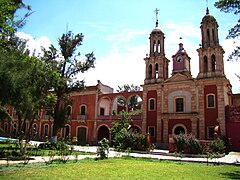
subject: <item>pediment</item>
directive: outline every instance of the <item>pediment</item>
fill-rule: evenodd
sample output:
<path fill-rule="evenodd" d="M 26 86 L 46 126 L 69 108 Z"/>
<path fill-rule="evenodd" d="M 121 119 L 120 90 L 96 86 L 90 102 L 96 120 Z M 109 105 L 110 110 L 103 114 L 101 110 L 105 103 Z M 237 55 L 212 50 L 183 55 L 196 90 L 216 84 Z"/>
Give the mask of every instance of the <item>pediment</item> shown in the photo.
<path fill-rule="evenodd" d="M 190 74 L 186 75 L 188 74 L 177 73 L 177 74 L 172 75 L 170 78 L 165 81 L 166 82 L 177 82 L 184 81 L 193 80 L 192 76 Z"/>

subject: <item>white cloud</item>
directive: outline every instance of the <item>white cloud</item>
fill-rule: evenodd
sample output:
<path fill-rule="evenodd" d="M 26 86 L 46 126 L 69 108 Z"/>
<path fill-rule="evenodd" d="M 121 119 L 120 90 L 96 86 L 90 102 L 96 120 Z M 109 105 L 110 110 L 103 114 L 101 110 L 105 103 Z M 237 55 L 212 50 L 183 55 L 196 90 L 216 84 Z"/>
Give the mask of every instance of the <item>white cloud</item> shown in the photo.
<path fill-rule="evenodd" d="M 225 51 L 224 57 L 224 61 L 225 73 L 226 77 L 230 80 L 230 82 L 232 85 L 232 89 L 233 93 L 239 93 L 240 89 L 240 83 L 239 79 L 236 75 L 236 74 L 240 75 L 239 66 L 240 68 L 240 61 L 227 61 L 228 56 L 229 56 L 235 47 L 236 45 L 235 40 L 231 39 L 225 39 L 220 43 Z M 239 45 L 239 41 L 238 39 L 238 43 Z"/>
<path fill-rule="evenodd" d="M 21 38 L 27 40 L 27 47 L 30 51 L 31 55 L 35 50 L 35 54 L 37 55 L 42 53 L 41 48 L 42 47 L 48 48 L 51 44 L 51 42 L 47 36 L 43 36 L 39 37 L 41 38 L 35 39 L 30 35 L 23 32 L 17 32 L 17 34 L 16 35 Z"/>
<path fill-rule="evenodd" d="M 145 72 L 145 63 L 143 59 L 149 52 L 149 44 L 148 40 L 151 30 L 147 31 L 136 31 L 124 30 L 121 32 L 114 35 L 114 34 L 107 36 L 105 40 L 112 42 L 112 47 L 107 51 L 108 53 L 97 58 L 96 67 L 83 74 L 80 74 L 76 77 L 80 79 L 85 79 L 87 85 L 96 85 L 98 79 L 104 84 L 111 86 L 116 90 L 118 85 L 130 84 L 139 85 L 144 84 Z M 162 29 L 165 34 L 165 49 L 166 57 L 170 60 L 169 69 L 170 77 L 172 70 L 172 56 L 177 52 L 179 43 L 182 42 L 186 51 L 191 58 L 191 70 L 193 77 L 196 77 L 199 71 L 199 60 L 197 50 L 199 48 L 199 44 L 201 41 L 201 35 L 200 28 L 189 24 L 185 23 L 183 24 L 168 24 L 162 25 L 163 29 Z M 234 48 L 235 45 L 233 40 L 227 40 L 225 39 L 220 43 L 226 52 L 224 56 L 225 68 L 225 72 L 226 76 L 230 81 L 233 87 L 233 92 L 235 93 L 239 92 L 240 83 L 239 80 L 235 74 L 240 74 L 239 69 L 240 62 L 230 62 L 225 60 Z M 28 40 L 28 46 L 33 53 L 34 48 L 38 54 L 41 52 L 41 46 L 48 48 L 51 43 L 49 39 L 45 36 L 35 39 L 28 34 L 22 32 L 18 32 L 18 36 Z M 146 39 L 146 44 L 133 45 L 136 37 L 140 37 Z M 181 40 L 178 38 L 180 37 L 184 38 Z"/>

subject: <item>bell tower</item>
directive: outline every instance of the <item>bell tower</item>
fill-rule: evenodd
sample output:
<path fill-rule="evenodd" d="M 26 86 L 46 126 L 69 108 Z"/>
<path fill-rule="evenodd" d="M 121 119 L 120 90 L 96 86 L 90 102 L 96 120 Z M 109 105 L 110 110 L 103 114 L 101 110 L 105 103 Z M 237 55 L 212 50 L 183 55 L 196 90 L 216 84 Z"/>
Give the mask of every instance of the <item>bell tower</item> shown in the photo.
<path fill-rule="evenodd" d="M 216 20 L 213 16 L 209 14 L 209 10 L 207 7 L 206 11 L 206 15 L 202 18 L 201 27 L 200 25 L 202 38 L 202 43 L 201 48 L 197 49 L 199 56 L 199 73 L 197 77 L 199 79 L 203 78 L 218 77 L 223 77 L 225 76 L 224 71 L 223 56 L 224 52 L 223 48 L 219 45 L 218 32 L 218 24 Z"/>
<path fill-rule="evenodd" d="M 159 83 L 163 81 L 168 78 L 168 68 L 169 60 L 165 57 L 164 42 L 164 38 L 165 40 L 164 34 L 160 29 L 158 26 L 158 19 L 157 17 L 159 9 L 157 9 L 155 10 L 156 14 L 156 23 L 155 27 L 152 31 L 149 38 L 150 42 L 150 54 L 148 55 L 144 58 L 146 67 L 145 81 L 143 82 L 146 84 L 150 84 Z"/>

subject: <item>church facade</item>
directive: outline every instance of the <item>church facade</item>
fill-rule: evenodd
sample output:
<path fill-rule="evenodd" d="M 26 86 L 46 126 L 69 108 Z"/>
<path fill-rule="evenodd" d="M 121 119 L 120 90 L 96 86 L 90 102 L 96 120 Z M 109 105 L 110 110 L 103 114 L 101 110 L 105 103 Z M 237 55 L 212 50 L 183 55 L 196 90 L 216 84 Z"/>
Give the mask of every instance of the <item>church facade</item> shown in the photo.
<path fill-rule="evenodd" d="M 240 137 L 236 134 L 240 132 L 240 108 L 232 105 L 240 105 L 240 96 L 232 94 L 230 82 L 225 75 L 223 57 L 224 51 L 219 43 L 218 32 L 218 24 L 214 16 L 210 15 L 207 8 L 206 15 L 202 18 L 201 25 L 201 36 L 202 42 L 200 47 L 197 51 L 199 59 L 199 71 L 196 78 L 192 77 L 191 72 L 191 59 L 181 42 L 177 50 L 170 61 L 165 55 L 165 40 L 164 33 L 158 26 L 158 20 L 155 27 L 150 34 L 150 53 L 144 58 L 145 64 L 145 77 L 142 91 L 114 93 L 112 88 L 102 84 L 99 80 L 96 86 L 90 86 L 81 92 L 74 92 L 71 94 L 72 106 L 69 106 L 69 119 L 64 128 L 61 129 L 58 134 L 59 138 L 76 137 L 80 144 L 95 144 L 104 137 L 111 139 L 110 129 L 112 126 L 112 122 L 117 121 L 119 112 L 123 110 L 129 112 L 133 110 L 138 110 L 139 114 L 132 115 L 132 125 L 140 131 L 150 133 L 151 137 L 151 141 L 160 147 L 167 147 L 169 142 L 169 136 L 181 133 L 190 133 L 202 140 L 210 140 L 214 138 L 215 127 L 217 126 L 219 135 L 231 138 L 233 148 L 240 149 Z M 35 120 L 31 127 L 30 122 L 26 122 L 26 129 L 29 129 L 39 139 L 43 139 L 47 136 L 51 138 L 53 121 L 46 111 L 39 111 L 39 116 L 41 120 Z M 4 131 L 6 135 L 14 135 L 18 126 L 17 119 L 13 108 L 9 107 L 9 113 L 13 115 L 14 121 L 9 123 L 8 121 L 1 122 L 1 127 Z M 138 102 L 138 106 L 133 106 L 130 99 L 134 97 Z M 173 64 L 170 77 L 169 75 L 169 63 Z"/>
<path fill-rule="evenodd" d="M 212 139 L 214 134 L 214 129 L 217 124 L 221 127 L 221 135 L 226 136 L 225 106 L 232 104 L 232 98 L 231 85 L 224 73 L 223 55 L 224 51 L 219 43 L 218 34 L 218 25 L 216 19 L 211 15 L 207 9 L 206 15 L 202 18 L 201 27 L 201 31 L 202 43 L 201 47 L 197 50 L 199 58 L 199 72 L 196 78 L 193 78 L 191 74 L 191 59 L 184 48 L 182 43 L 179 44 L 179 48 L 175 55 L 172 56 L 173 69 L 170 77 L 168 77 L 168 66 L 170 61 L 165 57 L 164 40 L 164 34 L 158 27 L 158 22 L 156 22 L 156 26 L 152 31 L 150 35 L 150 52 L 149 57 L 145 57 L 146 73 L 143 89 L 143 129 L 147 129 L 151 134 L 153 142 L 157 142 L 161 144 L 167 144 L 169 134 L 191 133 L 200 139 Z"/>

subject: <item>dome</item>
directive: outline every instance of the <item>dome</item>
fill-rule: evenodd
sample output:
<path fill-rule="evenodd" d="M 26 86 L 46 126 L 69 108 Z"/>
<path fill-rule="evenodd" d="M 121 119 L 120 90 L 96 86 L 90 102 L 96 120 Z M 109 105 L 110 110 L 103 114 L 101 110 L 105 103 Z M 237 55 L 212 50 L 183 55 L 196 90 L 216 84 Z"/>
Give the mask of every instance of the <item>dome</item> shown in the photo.
<path fill-rule="evenodd" d="M 205 23 L 212 22 L 216 22 L 216 20 L 214 16 L 209 14 L 209 11 L 207 7 L 206 14 L 202 19 L 202 23 L 204 23 L 207 22 Z"/>
<path fill-rule="evenodd" d="M 158 28 L 158 19 L 156 22 L 156 26 L 155 27 L 152 31 L 151 34 L 162 34 L 163 33 L 160 28 L 159 26 Z"/>
<path fill-rule="evenodd" d="M 160 28 L 159 27 L 155 27 L 152 31 L 152 33 L 162 32 Z"/>

